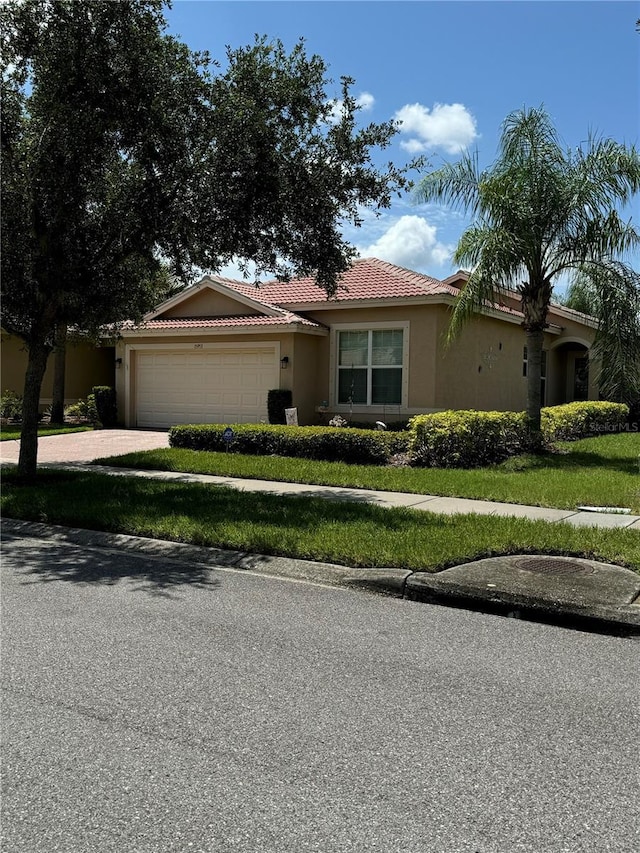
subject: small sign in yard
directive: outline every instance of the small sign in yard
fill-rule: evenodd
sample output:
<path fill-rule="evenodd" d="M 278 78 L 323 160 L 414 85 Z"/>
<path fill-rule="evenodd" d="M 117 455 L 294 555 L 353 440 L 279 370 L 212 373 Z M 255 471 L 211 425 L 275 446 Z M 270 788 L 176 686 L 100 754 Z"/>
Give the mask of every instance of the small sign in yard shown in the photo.
<path fill-rule="evenodd" d="M 295 407 L 293 408 L 285 408 L 286 425 L 298 426 L 298 411 Z"/>
<path fill-rule="evenodd" d="M 226 446 L 226 451 L 228 452 L 230 444 L 234 437 L 234 433 L 232 427 L 228 427 L 224 429 L 222 436 Z"/>

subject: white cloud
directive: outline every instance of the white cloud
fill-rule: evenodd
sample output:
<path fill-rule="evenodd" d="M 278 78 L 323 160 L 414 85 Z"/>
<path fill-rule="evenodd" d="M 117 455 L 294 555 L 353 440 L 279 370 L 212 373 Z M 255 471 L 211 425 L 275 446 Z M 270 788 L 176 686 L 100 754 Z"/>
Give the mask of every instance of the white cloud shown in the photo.
<path fill-rule="evenodd" d="M 395 113 L 395 118 L 401 122 L 400 133 L 412 135 L 410 139 L 401 141 L 400 146 L 411 153 L 420 153 L 434 147 L 441 147 L 448 153 L 455 154 L 467 147 L 478 137 L 475 118 L 464 105 L 458 103 L 450 104 L 435 104 L 431 110 L 419 103 L 405 105 Z"/>
<path fill-rule="evenodd" d="M 439 267 L 449 260 L 453 248 L 438 241 L 436 227 L 430 224 L 422 217 L 415 215 L 404 215 L 396 221 L 373 243 L 366 247 L 357 247 L 361 257 L 376 257 L 418 271 L 427 272 L 435 266 Z"/>
<path fill-rule="evenodd" d="M 375 103 L 375 99 L 373 95 L 367 92 L 362 92 L 356 100 L 356 104 L 364 111 L 370 111 L 373 107 Z"/>
<path fill-rule="evenodd" d="M 336 99 L 330 102 L 331 111 L 328 119 L 331 124 L 337 124 L 342 117 L 345 102 L 341 99 Z M 362 92 L 355 100 L 357 106 L 364 112 L 370 112 L 375 103 L 375 99 L 373 95 L 368 92 Z"/>

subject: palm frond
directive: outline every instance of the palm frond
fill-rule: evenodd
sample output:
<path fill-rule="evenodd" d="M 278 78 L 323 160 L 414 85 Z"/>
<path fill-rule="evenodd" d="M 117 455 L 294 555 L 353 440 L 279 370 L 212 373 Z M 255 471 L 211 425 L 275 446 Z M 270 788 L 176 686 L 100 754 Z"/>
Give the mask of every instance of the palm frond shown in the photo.
<path fill-rule="evenodd" d="M 544 109 L 544 107 L 512 111 L 503 122 L 500 144 L 500 154 L 499 161 L 510 166 L 535 163 L 542 167 L 562 163 L 564 159 L 563 151 L 559 143 L 558 136 L 549 116 Z"/>
<path fill-rule="evenodd" d="M 479 199 L 478 194 L 478 189 L 481 177 L 478 167 L 478 156 L 476 152 L 472 154 L 464 153 L 459 162 L 453 164 L 449 163 L 445 164 L 439 169 L 427 175 L 418 183 L 413 192 L 414 200 L 418 202 L 438 201 L 451 204 L 454 209 L 462 209 L 475 214 L 478 210 Z"/>
<path fill-rule="evenodd" d="M 640 191 L 640 154 L 634 146 L 627 147 L 611 139 L 597 139 L 591 136 L 588 141 L 586 150 L 578 149 L 572 158 L 571 171 L 575 179 L 576 195 L 574 199 L 574 205 L 583 205 L 593 212 L 606 210 L 621 203 L 626 204 L 634 194 Z"/>
<path fill-rule="evenodd" d="M 453 257 L 455 263 L 473 269 L 470 276 L 457 299 L 453 311 L 447 341 L 451 342 L 459 333 L 464 325 L 479 311 L 500 301 L 501 295 L 511 290 L 516 276 L 524 270 L 517 259 L 518 255 L 507 231 L 491 227 L 486 223 L 478 223 L 464 231 Z"/>

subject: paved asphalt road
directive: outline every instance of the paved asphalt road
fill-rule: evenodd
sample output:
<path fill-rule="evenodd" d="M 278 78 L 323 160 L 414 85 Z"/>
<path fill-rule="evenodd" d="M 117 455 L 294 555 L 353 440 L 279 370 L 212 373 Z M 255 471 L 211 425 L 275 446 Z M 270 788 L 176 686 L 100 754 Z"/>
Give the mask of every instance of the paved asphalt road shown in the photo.
<path fill-rule="evenodd" d="M 7 853 L 189 853 L 282 853 L 369 851 L 384 853 L 599 853 L 640 851 L 640 641 L 599 635 L 231 571 L 203 569 L 132 554 L 8 537 L 3 544 L 3 850 Z"/>

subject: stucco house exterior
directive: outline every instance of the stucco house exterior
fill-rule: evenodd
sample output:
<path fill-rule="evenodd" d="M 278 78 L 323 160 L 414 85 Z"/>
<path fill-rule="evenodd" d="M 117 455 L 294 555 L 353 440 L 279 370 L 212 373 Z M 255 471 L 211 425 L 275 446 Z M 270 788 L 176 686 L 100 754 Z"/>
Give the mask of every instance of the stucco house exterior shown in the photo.
<path fill-rule="evenodd" d="M 166 428 L 177 423 L 217 422 L 230 423 L 267 421 L 267 396 L 269 389 L 290 388 L 300 424 L 325 423 L 336 413 L 356 422 L 375 421 L 394 423 L 419 413 L 448 409 L 521 410 L 525 409 L 527 360 L 524 331 L 516 293 L 481 311 L 449 348 L 444 343 L 453 302 L 467 276 L 462 271 L 442 281 L 374 258 L 357 260 L 342 278 L 336 297 L 330 298 L 309 278 L 255 285 L 209 275 L 150 312 L 139 325 L 126 324 L 116 344 L 99 347 L 78 340 L 67 352 L 66 398 L 70 402 L 87 395 L 94 384 L 116 385 L 120 423 L 131 428 Z M 542 389 L 546 406 L 580 399 L 598 399 L 587 357 L 597 329 L 593 318 L 553 304 L 544 341 L 545 376 Z M 2 334 L 2 390 L 22 391 L 27 355 L 18 339 Z M 51 402 L 52 362 L 43 385 L 41 407 Z"/>
<path fill-rule="evenodd" d="M 95 385 L 113 385 L 115 376 L 114 365 L 114 346 L 96 346 L 80 337 L 70 336 L 67 344 L 65 378 L 65 401 L 70 403 L 86 397 Z M 0 386 L 1 392 L 11 391 L 22 396 L 27 365 L 27 352 L 24 342 L 18 337 L 9 334 L 2 330 L 1 335 Z M 53 374 L 54 359 L 50 356 L 41 391 L 40 409 L 45 410 L 52 402 Z"/>
<path fill-rule="evenodd" d="M 226 424 L 267 420 L 266 395 L 271 388 L 290 388 L 300 424 L 322 423 L 338 412 L 349 420 L 398 422 L 418 413 L 454 408 L 517 410 L 525 409 L 527 355 L 517 294 L 483 310 L 448 349 L 444 344 L 452 305 L 467 275 L 461 271 L 443 281 L 372 258 L 357 260 L 342 278 L 336 297 L 330 298 L 309 278 L 255 285 L 210 275 L 147 314 L 142 324 L 124 328 L 115 349 L 115 378 L 120 418 L 127 427 L 164 428 L 176 423 L 219 422 Z M 577 399 L 597 399 L 597 390 L 589 373 L 588 353 L 596 332 L 594 319 L 555 304 L 551 309 L 544 344 L 544 404 L 553 405 Z"/>

